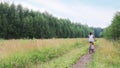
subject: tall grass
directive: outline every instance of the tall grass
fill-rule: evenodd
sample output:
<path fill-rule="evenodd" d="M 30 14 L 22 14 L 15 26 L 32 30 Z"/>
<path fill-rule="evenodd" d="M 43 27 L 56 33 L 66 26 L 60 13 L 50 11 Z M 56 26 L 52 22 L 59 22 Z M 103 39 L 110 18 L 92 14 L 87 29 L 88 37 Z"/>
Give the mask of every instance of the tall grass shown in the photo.
<path fill-rule="evenodd" d="M 1 50 L 0 52 L 2 52 L 6 54 L 2 56 L 5 56 L 1 58 L 0 63 L 0 68 L 24 68 L 31 67 L 31 65 L 37 64 L 39 63 L 48 61 L 56 57 L 58 57 L 64 54 L 65 53 L 69 52 L 69 51 L 78 47 L 82 47 L 79 45 L 85 40 L 83 39 L 84 40 L 78 39 L 55 39 L 39 40 L 36 39 L 32 40 L 5 40 L 1 42 L 0 43 Z"/>
<path fill-rule="evenodd" d="M 116 42 L 113 43 L 112 41 L 108 41 L 104 39 L 101 39 L 100 38 L 98 47 L 94 55 L 93 56 L 93 60 L 89 67 L 87 68 L 120 68 L 120 60 L 119 62 L 120 58 L 120 51 L 119 53 L 120 49 L 120 45 L 119 47 L 120 43 L 116 43 Z"/>
<path fill-rule="evenodd" d="M 83 41 L 80 39 L 36 39 L 30 40 L 24 39 L 16 40 L 12 39 L 14 40 L 0 40 L 0 57 L 4 57 L 12 54 L 18 52 L 27 52 L 31 50 L 36 49 L 41 50 L 42 48 L 55 47 L 63 45 L 71 45 L 77 42 L 78 41 Z"/>

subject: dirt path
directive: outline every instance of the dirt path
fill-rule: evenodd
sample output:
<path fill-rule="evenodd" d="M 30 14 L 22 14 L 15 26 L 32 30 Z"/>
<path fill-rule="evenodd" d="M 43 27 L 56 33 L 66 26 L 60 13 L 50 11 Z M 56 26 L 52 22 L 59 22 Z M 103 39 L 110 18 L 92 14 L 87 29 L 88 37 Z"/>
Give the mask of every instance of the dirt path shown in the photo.
<path fill-rule="evenodd" d="M 71 67 L 72 68 L 85 68 L 86 65 L 89 64 L 89 63 L 92 59 L 92 54 L 86 54 L 82 56 L 78 62 Z"/>

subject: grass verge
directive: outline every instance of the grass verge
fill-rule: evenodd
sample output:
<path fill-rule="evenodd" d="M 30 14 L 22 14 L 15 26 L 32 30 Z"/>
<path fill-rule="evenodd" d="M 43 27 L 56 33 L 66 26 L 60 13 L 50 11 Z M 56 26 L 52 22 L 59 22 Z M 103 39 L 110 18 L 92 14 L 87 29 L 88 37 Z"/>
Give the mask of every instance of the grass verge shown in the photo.
<path fill-rule="evenodd" d="M 100 38 L 98 47 L 94 55 L 93 56 L 93 60 L 90 64 L 88 68 L 120 68 L 120 64 L 119 66 L 120 62 L 119 59 L 120 61 L 120 51 L 119 53 L 120 49 L 120 45 L 118 42 L 116 46 L 116 44 L 113 44 L 113 42 L 105 40 L 106 39 L 101 39 Z"/>

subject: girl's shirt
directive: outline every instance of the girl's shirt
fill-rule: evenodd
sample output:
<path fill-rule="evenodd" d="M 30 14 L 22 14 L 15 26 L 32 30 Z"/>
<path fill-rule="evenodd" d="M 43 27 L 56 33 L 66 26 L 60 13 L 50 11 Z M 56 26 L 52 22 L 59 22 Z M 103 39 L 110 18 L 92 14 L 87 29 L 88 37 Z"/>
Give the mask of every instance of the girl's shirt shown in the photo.
<path fill-rule="evenodd" d="M 89 35 L 89 42 L 94 42 L 94 35 Z"/>

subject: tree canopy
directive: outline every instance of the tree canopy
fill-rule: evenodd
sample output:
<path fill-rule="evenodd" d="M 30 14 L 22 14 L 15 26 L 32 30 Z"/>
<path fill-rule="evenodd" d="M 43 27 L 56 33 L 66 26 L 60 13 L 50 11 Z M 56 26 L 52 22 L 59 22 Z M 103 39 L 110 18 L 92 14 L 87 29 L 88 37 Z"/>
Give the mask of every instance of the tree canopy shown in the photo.
<path fill-rule="evenodd" d="M 109 39 L 118 40 L 120 39 L 120 12 L 117 12 L 114 17 L 111 25 L 106 28 L 103 33 L 105 38 Z"/>
<path fill-rule="evenodd" d="M 26 8 L 24 8 L 20 5 L 17 5 L 17 6 L 13 4 L 4 3 L 0 3 L 0 38 L 9 39 L 16 38 L 14 39 L 27 38 L 31 38 L 29 39 L 36 38 L 71 38 L 82 37 L 80 38 L 84 37 L 88 37 L 89 32 L 94 31 L 91 28 L 86 25 L 83 25 L 78 23 L 72 22 L 68 19 L 64 19 L 55 17 L 47 12 L 42 13 L 37 11 L 30 10 Z"/>

